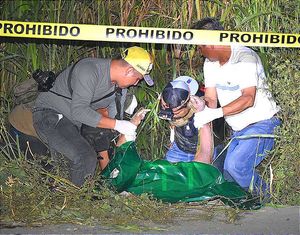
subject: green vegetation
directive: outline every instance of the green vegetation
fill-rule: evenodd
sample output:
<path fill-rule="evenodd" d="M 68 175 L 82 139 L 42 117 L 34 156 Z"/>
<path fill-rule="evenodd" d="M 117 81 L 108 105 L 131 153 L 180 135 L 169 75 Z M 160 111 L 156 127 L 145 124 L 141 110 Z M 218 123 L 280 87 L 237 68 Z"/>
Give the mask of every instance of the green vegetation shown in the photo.
<path fill-rule="evenodd" d="M 166 223 L 174 216 L 176 207 L 153 200 L 149 196 L 145 195 L 137 197 L 133 195 L 128 196 L 118 195 L 113 192 L 102 185 L 91 180 L 79 189 L 66 180 L 57 173 L 47 172 L 40 167 L 37 160 L 33 161 L 28 161 L 22 157 L 17 160 L 5 162 L 1 161 L 0 168 L 1 172 L 0 181 L 1 185 L 0 196 L 0 216 L 2 225 L 7 225 L 14 221 L 21 225 L 32 225 L 56 223 L 68 223 L 93 225 L 94 224 L 128 226 L 139 225 L 141 230 L 146 228 L 153 222 Z M 98 186 L 102 190 L 95 190 Z"/>
<path fill-rule="evenodd" d="M 130 0 L 113 1 L 109 0 L 90 1 L 62 0 L 49 1 L 45 0 L 3 0 L 0 4 L 0 20 L 11 20 L 49 22 L 139 26 L 143 27 L 188 28 L 198 19 L 207 16 L 220 18 L 226 28 L 234 30 L 291 33 L 300 33 L 299 22 L 300 3 L 296 0 L 288 1 L 270 0 L 266 1 L 252 0 L 236 0 L 232 1 L 222 0 L 209 1 L 191 0 L 152 1 Z M 25 223 L 54 222 L 91 223 L 116 221 L 116 224 L 141 223 L 145 218 L 151 221 L 166 221 L 173 216 L 175 207 L 151 200 L 147 196 L 137 197 L 122 197 L 104 189 L 100 192 L 90 191 L 94 182 L 90 182 L 82 189 L 78 189 L 64 181 L 60 172 L 46 173 L 36 164 L 18 156 L 18 160 L 3 151 L 0 155 L 0 221 L 17 221 Z M 276 139 L 276 147 L 262 164 L 261 171 L 265 179 L 272 184 L 273 203 L 281 204 L 300 205 L 299 186 L 300 164 L 299 160 L 300 144 L 299 138 L 300 126 L 299 88 L 300 74 L 299 49 L 267 48 L 254 48 L 260 55 L 265 65 L 271 90 L 282 109 L 280 115 L 283 122 Z M 5 140 L 6 133 L 5 126 L 7 115 L 12 107 L 12 88 L 21 81 L 29 78 L 32 71 L 38 68 L 49 70 L 59 71 L 72 62 L 84 57 L 114 57 L 124 48 L 132 44 L 93 42 L 65 42 L 53 40 L 40 40 L 0 39 L 0 99 L 1 141 Z M 156 115 L 158 94 L 167 82 L 180 75 L 191 75 L 199 81 L 203 81 L 202 66 L 203 60 L 188 46 L 176 45 L 141 44 L 140 46 L 150 50 L 155 59 L 154 69 L 152 75 L 156 81 L 154 88 L 148 88 L 145 83 L 139 84 L 138 88 L 132 88 L 138 99 L 140 105 L 151 109 L 138 134 L 137 146 L 144 159 L 157 159 L 162 157 L 166 151 L 169 137 L 166 122 L 160 121 Z M 49 192 L 49 185 L 53 184 L 51 177 L 56 179 L 54 192 Z"/>

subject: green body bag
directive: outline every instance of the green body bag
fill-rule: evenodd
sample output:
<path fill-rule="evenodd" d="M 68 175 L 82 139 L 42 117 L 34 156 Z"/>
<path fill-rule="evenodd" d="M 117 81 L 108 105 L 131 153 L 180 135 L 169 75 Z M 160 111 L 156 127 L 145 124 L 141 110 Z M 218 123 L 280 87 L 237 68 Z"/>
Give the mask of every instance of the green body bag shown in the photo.
<path fill-rule="evenodd" d="M 249 198 L 249 194 L 242 189 L 239 185 L 233 182 L 229 182 L 225 181 L 220 171 L 212 165 L 196 162 L 187 162 L 171 163 L 166 160 L 146 161 L 141 159 L 136 150 L 134 142 L 127 142 L 118 148 L 114 157 L 101 174 L 102 178 L 106 179 L 118 192 L 127 191 L 138 195 L 145 193 L 149 194 L 156 198 L 166 202 L 189 202 L 216 199 L 218 198 L 227 204 L 234 205 L 245 208 L 250 208 L 253 204 Z"/>

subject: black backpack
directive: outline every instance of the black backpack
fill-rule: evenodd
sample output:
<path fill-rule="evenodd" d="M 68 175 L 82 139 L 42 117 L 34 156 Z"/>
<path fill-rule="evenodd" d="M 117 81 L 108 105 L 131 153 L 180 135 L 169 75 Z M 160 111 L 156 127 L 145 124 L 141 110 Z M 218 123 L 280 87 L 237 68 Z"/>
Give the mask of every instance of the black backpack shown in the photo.
<path fill-rule="evenodd" d="M 25 107 L 29 108 L 33 107 L 34 102 L 37 97 L 39 93 L 38 89 L 38 85 L 36 81 L 32 78 L 30 78 L 20 83 L 13 88 L 13 100 L 14 106 L 20 105 L 21 104 L 25 105 Z"/>

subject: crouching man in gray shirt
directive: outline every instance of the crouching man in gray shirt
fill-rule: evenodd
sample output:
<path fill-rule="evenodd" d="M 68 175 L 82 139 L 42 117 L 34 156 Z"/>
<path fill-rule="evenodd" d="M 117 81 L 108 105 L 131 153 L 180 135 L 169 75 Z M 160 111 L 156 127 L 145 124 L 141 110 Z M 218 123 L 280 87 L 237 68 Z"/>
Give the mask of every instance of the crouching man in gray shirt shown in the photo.
<path fill-rule="evenodd" d="M 152 68 L 152 59 L 148 52 L 139 47 L 130 47 L 122 53 L 122 57 L 115 59 L 87 58 L 81 60 L 74 65 L 69 66 L 57 76 L 54 86 L 47 92 L 41 92 L 36 101 L 33 110 L 33 124 L 36 131 L 41 140 L 49 146 L 51 153 L 59 153 L 65 156 L 69 160 L 70 170 L 70 179 L 75 185 L 80 186 L 83 184 L 87 176 L 93 176 L 97 163 L 97 152 L 99 152 L 106 163 L 101 167 L 105 167 L 108 157 L 107 150 L 100 147 L 96 150 L 94 146 L 101 146 L 102 142 L 93 144 L 81 135 L 80 130 L 82 126 L 93 128 L 97 131 L 103 132 L 114 130 L 122 134 L 135 136 L 136 126 L 129 121 L 121 120 L 123 115 L 119 115 L 116 120 L 117 108 L 118 105 L 118 112 L 122 114 L 127 88 L 133 85 L 137 85 L 140 80 L 144 79 L 148 85 L 152 86 L 153 82 L 149 74 Z M 115 99 L 118 94 L 121 96 L 120 103 L 116 105 Z M 116 93 L 116 88 L 122 88 L 121 92 Z M 101 141 L 101 137 L 97 142 Z"/>

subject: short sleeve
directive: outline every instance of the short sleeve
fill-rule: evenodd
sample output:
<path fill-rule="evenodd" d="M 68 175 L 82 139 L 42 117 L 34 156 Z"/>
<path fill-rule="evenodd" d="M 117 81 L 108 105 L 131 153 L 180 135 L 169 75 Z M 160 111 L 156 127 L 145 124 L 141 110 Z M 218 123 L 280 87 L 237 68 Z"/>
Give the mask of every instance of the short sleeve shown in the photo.
<path fill-rule="evenodd" d="M 259 80 L 261 78 L 265 77 L 264 73 L 264 69 L 262 65 L 261 61 L 257 54 L 249 48 L 243 47 L 242 48 L 238 47 L 239 48 L 235 48 L 235 54 L 236 54 L 234 70 L 233 72 L 237 74 L 239 79 L 240 88 L 243 89 L 249 87 L 258 86 Z"/>
<path fill-rule="evenodd" d="M 216 85 L 216 76 L 213 71 L 214 71 L 213 66 L 213 64 L 206 59 L 206 60 L 203 67 L 204 79 L 205 87 L 215 87 Z"/>
<path fill-rule="evenodd" d="M 258 75 L 256 63 L 246 62 L 241 62 L 236 65 L 236 70 L 235 72 L 240 75 L 238 76 L 242 79 L 239 79 L 240 84 L 240 88 L 242 89 L 250 87 L 257 86 L 258 84 Z"/>

